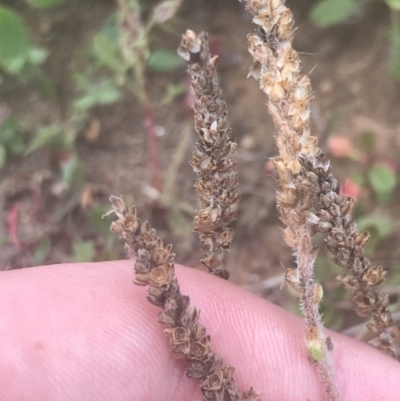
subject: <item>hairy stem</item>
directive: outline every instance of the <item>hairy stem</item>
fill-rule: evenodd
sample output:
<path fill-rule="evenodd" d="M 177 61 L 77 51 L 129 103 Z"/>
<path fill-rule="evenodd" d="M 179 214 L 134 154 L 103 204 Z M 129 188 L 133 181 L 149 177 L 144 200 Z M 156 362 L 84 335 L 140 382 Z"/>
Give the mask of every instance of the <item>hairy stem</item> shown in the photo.
<path fill-rule="evenodd" d="M 162 192 L 162 183 L 160 161 L 155 130 L 154 116 L 154 112 L 148 88 L 146 69 L 146 62 L 149 52 L 148 37 L 149 33 L 146 26 L 144 26 L 141 17 L 140 5 L 138 0 L 118 0 L 119 8 L 119 36 L 121 52 L 127 66 L 133 70 L 136 82 L 136 87 L 133 93 L 137 96 L 143 110 L 147 141 L 149 168 L 151 172 L 151 179 L 153 187 L 160 193 Z"/>
<path fill-rule="evenodd" d="M 313 272 L 316 252 L 312 245 L 314 219 L 313 206 L 315 199 L 312 184 L 303 174 L 300 158 L 303 153 L 313 157 L 318 151 L 316 139 L 310 135 L 310 101 L 312 97 L 309 78 L 301 73 L 301 63 L 298 53 L 292 48 L 294 19 L 284 0 L 244 0 L 246 9 L 253 17 L 253 21 L 257 26 L 256 34 L 248 35 L 249 50 L 255 60 L 249 74 L 259 82 L 260 87 L 268 96 L 268 109 L 279 132 L 276 141 L 280 155 L 273 160 L 278 175 L 277 188 L 277 206 L 283 222 L 287 227 L 283 232 L 286 242 L 293 248 L 297 261 L 297 269 L 288 269 L 286 273 L 286 285 L 300 298 L 300 305 L 305 317 L 307 345 L 310 359 L 315 363 L 320 374 L 329 401 L 339 401 L 340 397 L 336 385 L 330 354 L 332 347 L 330 341 L 326 339 L 323 333 L 322 319 L 319 313 L 319 304 L 322 297 L 322 286 L 315 281 Z"/>

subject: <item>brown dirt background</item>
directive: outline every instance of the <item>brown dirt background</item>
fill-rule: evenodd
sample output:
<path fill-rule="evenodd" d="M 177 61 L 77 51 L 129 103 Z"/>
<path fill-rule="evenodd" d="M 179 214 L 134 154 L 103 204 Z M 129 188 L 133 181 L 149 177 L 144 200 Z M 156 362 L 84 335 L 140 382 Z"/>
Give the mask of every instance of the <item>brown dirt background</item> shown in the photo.
<path fill-rule="evenodd" d="M 93 208 L 106 204 L 109 194 L 123 195 L 130 202 L 134 202 L 143 216 L 150 220 L 164 240 L 174 245 L 178 262 L 198 267 L 201 254 L 197 237 L 191 230 L 192 215 L 199 205 L 193 187 L 195 177 L 188 163 L 196 140 L 191 121 L 181 98 L 166 106 L 158 107 L 156 103 L 168 82 L 178 83 L 187 80 L 185 68 L 166 74 L 150 74 L 151 90 L 155 105 L 155 120 L 166 132 L 158 140 L 163 172 L 168 171 L 184 132 L 189 127 L 193 131 L 182 163 L 179 167 L 171 196 L 173 200 L 165 207 L 155 207 L 148 195 L 149 178 L 145 135 L 140 104 L 128 93 L 114 106 L 94 108 L 88 119 L 98 119 L 101 125 L 100 136 L 93 142 L 86 140 L 84 133 L 77 140 L 77 152 L 85 167 L 85 188 L 91 197 L 87 204 L 81 200 L 52 196 L 50 188 L 58 181 L 59 172 L 51 154 L 44 149 L 25 157 L 11 158 L 0 172 L 1 266 L 5 269 L 31 266 L 37 239 L 44 235 L 51 239 L 51 250 L 44 263 L 70 262 L 74 240 L 93 240 L 96 245 L 96 260 L 124 257 L 122 246 L 91 224 L 89 216 Z M 208 0 L 186 0 L 174 23 L 174 34 L 155 33 L 152 44 L 156 47 L 176 49 L 182 33 L 188 28 L 208 31 L 220 54 L 219 70 L 220 80 L 228 105 L 233 134 L 239 145 L 237 155 L 242 195 L 233 248 L 226 261 L 233 281 L 279 304 L 286 305 L 289 296 L 280 289 L 283 266 L 293 265 L 291 253 L 280 236 L 280 222 L 275 209 L 275 180 L 265 169 L 268 158 L 276 154 L 274 142 L 275 131 L 265 106 L 266 100 L 254 80 L 245 78 L 251 62 L 246 46 L 246 35 L 254 29 L 238 1 Z M 314 27 L 307 17 L 314 0 L 291 0 L 287 5 L 293 10 L 298 28 L 294 47 L 301 53 L 305 71 L 309 72 L 315 93 L 313 104 L 313 134 L 319 136 L 321 147 L 325 148 L 330 124 L 335 115 L 340 115 L 333 134 L 348 137 L 356 143 L 359 136 L 365 130 L 373 131 L 378 139 L 372 156 L 377 160 L 397 160 L 400 149 L 400 83 L 394 82 L 387 72 L 388 43 L 385 31 L 388 25 L 389 15 L 383 4 L 368 5 L 358 21 L 323 30 Z M 7 105 L 14 114 L 26 122 L 27 128 L 41 122 L 65 119 L 68 114 L 68 105 L 75 95 L 71 75 L 80 68 L 80 53 L 91 41 L 115 6 L 112 0 L 71 0 L 63 7 L 46 11 L 33 10 L 20 1 L 2 1 L 20 11 L 29 27 L 34 42 L 47 48 L 51 55 L 43 67 L 55 85 L 56 95 L 51 100 L 41 94 L 34 82 L 24 86 L 7 77 L 0 89 L 0 102 Z M 393 232 L 379 246 L 373 257 L 394 275 L 400 275 L 400 224 L 399 189 L 390 204 L 379 206 L 367 195 L 363 200 L 365 214 L 378 212 L 390 217 L 394 223 Z M 20 202 L 18 229 L 21 237 L 29 238 L 30 246 L 19 250 L 9 239 L 7 218 L 16 199 Z M 333 170 L 341 183 L 358 167 L 354 162 L 343 159 L 333 160 Z M 342 300 L 333 307 L 344 317 L 336 328 L 343 328 L 358 321 L 352 314 L 348 301 Z M 338 287 L 330 275 L 324 290 L 332 291 Z M 397 300 L 398 287 L 391 287 L 393 301 Z M 34 201 L 39 193 L 41 202 Z"/>

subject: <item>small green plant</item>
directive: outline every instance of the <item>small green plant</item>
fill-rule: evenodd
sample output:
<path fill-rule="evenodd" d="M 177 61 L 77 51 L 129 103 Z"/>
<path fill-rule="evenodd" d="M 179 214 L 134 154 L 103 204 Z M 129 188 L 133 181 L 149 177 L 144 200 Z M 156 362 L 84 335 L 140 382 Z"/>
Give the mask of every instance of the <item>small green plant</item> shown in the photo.
<path fill-rule="evenodd" d="M 88 262 L 92 261 L 95 254 L 95 249 L 94 242 L 92 241 L 86 241 L 78 240 L 73 243 L 72 252 L 73 250 L 73 261 L 76 262 Z"/>
<path fill-rule="evenodd" d="M 397 167 L 396 162 L 376 157 L 373 152 L 376 141 L 376 134 L 371 131 L 361 132 L 360 139 L 356 147 L 349 138 L 332 136 L 329 141 L 329 147 L 331 154 L 339 158 L 346 158 L 356 163 L 356 168 L 352 175 L 351 179 L 345 181 L 343 188 L 344 193 L 348 196 L 354 196 L 358 197 L 360 201 L 356 210 L 358 227 L 362 231 L 369 230 L 371 237 L 366 247 L 367 252 L 372 254 L 377 247 L 380 241 L 389 235 L 393 229 L 393 225 L 390 219 L 380 214 L 370 213 L 371 207 L 375 208 L 379 205 L 385 205 L 392 199 L 398 183 L 395 171 Z M 373 196 L 365 196 L 367 194 Z"/>
<path fill-rule="evenodd" d="M 144 111 L 151 152 L 151 164 L 155 176 L 161 176 L 155 144 L 155 126 L 152 114 L 152 103 L 148 94 L 147 79 L 147 71 L 162 72 L 169 72 L 184 63 L 174 52 L 163 49 L 150 51 L 150 34 L 155 26 L 160 26 L 173 17 L 180 5 L 181 0 L 165 1 L 148 10 L 143 10 L 144 5 L 135 0 L 120 0 L 118 10 L 106 22 L 103 29 L 95 36 L 91 50 L 90 68 L 82 72 L 78 70 L 73 76 L 76 86 L 76 97 L 71 101 L 65 118 L 61 121 L 34 122 L 30 127 L 31 136 L 23 140 L 21 133 L 25 131 L 26 121 L 17 121 L 7 115 L 0 127 L 0 167 L 4 165 L 8 156 L 14 154 L 29 154 L 43 148 L 50 150 L 52 159 L 56 161 L 59 171 L 59 183 L 64 195 L 74 199 L 73 204 L 78 205 L 84 186 L 84 169 L 76 151 L 76 142 L 80 133 L 84 131 L 88 123 L 88 113 L 93 107 L 113 104 L 119 100 L 125 88 L 129 90 L 139 99 Z M 17 12 L 9 8 L 0 6 L 0 69 L 8 76 L 13 76 L 24 83 L 31 76 L 44 77 L 39 65 L 48 57 L 47 51 L 31 44 L 27 27 Z M 112 250 L 114 241 L 103 235 L 105 243 L 100 246 L 100 252 L 95 251 L 95 243 L 82 239 L 72 239 L 72 256 L 75 261 L 87 261 L 95 258 L 112 259 L 116 257 Z M 51 254 L 51 239 L 38 242 L 32 256 L 35 263 L 43 263 Z M 36 8 L 46 9 L 62 5 L 66 0 L 25 0 L 29 5 Z M 160 103 L 167 103 L 187 89 L 181 85 L 168 84 L 165 96 L 161 98 Z M 94 212 L 87 217 L 94 225 L 98 224 L 99 215 Z M 132 19 L 138 18 L 138 36 L 134 36 L 131 29 L 136 25 Z M 155 178 L 152 183 L 160 192 L 161 181 Z M 132 47 L 128 46 L 132 38 Z"/>
<path fill-rule="evenodd" d="M 379 203 L 386 203 L 391 199 L 395 189 L 397 185 L 397 180 L 396 176 L 393 171 L 388 165 L 381 163 L 376 163 L 369 169 L 368 174 L 368 181 Z"/>
<path fill-rule="evenodd" d="M 89 110 L 93 107 L 99 105 L 107 105 L 112 104 L 119 100 L 121 96 L 121 89 L 116 85 L 112 79 L 106 78 L 99 79 L 95 81 L 91 79 L 90 73 L 82 74 L 84 73 L 78 73 L 74 76 L 80 95 L 74 102 L 72 107 L 74 115 L 73 120 L 77 122 L 82 122 L 86 117 Z"/>
<path fill-rule="evenodd" d="M 369 0 L 320 0 L 312 9 L 310 15 L 312 21 L 317 27 L 325 28 L 342 23 L 358 15 L 369 2 Z M 384 0 L 389 8 L 391 17 L 390 26 L 388 30 L 390 45 L 388 64 L 389 71 L 393 78 L 400 79 L 400 0 Z"/>
<path fill-rule="evenodd" d="M 18 130 L 18 126 L 16 120 L 10 116 L 7 116 L 1 124 L 0 122 L 0 170 L 4 165 L 8 155 L 21 155 L 25 150 L 25 145 Z"/>
<path fill-rule="evenodd" d="M 381 204 L 385 204 L 391 200 L 398 183 L 398 180 L 395 172 L 398 167 L 396 160 L 386 160 L 374 157 L 373 152 L 376 142 L 376 134 L 371 131 L 366 131 L 361 133 L 359 145 L 360 150 L 358 152 L 354 151 L 352 152 L 357 156 L 355 160 L 360 161 L 364 159 L 365 168 L 362 174 L 358 174 L 357 180 L 359 185 L 369 188 L 372 192 L 376 201 Z M 365 157 L 368 153 L 371 157 Z"/>
<path fill-rule="evenodd" d="M 150 10 L 149 17 L 145 20 L 142 4 L 137 0 L 119 0 L 117 13 L 111 16 L 106 22 L 103 28 L 94 38 L 92 51 L 97 69 L 91 71 L 95 74 L 104 69 L 112 72 L 112 81 L 109 81 L 109 90 L 112 91 L 111 86 L 116 85 L 127 88 L 136 96 L 142 107 L 148 140 L 149 168 L 152 174 L 152 185 L 158 192 L 162 194 L 162 184 L 161 171 L 157 147 L 153 111 L 153 105 L 148 88 L 148 71 L 165 72 L 173 70 L 182 65 L 183 61 L 177 56 L 175 51 L 170 51 L 165 49 L 151 50 L 150 36 L 156 27 L 164 26 L 166 22 L 171 20 L 180 7 L 182 0 L 168 0 L 160 3 Z M 182 93 L 182 86 L 169 86 L 161 101 L 163 103 L 170 102 L 178 95 Z"/>
<path fill-rule="evenodd" d="M 34 46 L 30 42 L 28 32 L 22 18 L 15 12 L 8 7 L 0 6 L 0 69 L 8 74 L 16 76 L 23 80 L 29 78 L 33 75 L 38 75 L 40 71 L 39 66 L 47 58 L 47 51 L 42 48 Z"/>
<path fill-rule="evenodd" d="M 356 220 L 360 230 L 364 231 L 368 231 L 371 236 L 367 245 L 366 246 L 366 252 L 372 254 L 377 248 L 379 242 L 391 234 L 393 230 L 393 224 L 391 220 L 387 217 L 379 215 L 374 214 L 372 215 L 364 216 Z"/>
<path fill-rule="evenodd" d="M 33 152 L 43 147 L 48 146 L 55 151 L 63 152 L 70 151 L 74 150 L 74 144 L 76 136 L 75 130 L 71 128 L 68 129 L 58 122 L 55 122 L 48 125 L 39 125 L 35 130 L 32 138 L 28 145 L 27 144 L 26 154 Z"/>

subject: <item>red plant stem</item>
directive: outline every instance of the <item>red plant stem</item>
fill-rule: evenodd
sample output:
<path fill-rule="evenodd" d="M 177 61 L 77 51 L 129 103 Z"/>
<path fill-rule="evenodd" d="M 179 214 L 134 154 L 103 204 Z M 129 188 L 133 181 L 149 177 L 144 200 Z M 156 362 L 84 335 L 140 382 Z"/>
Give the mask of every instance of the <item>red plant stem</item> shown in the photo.
<path fill-rule="evenodd" d="M 144 103 L 146 104 L 143 105 L 145 117 L 145 124 L 148 143 L 148 153 L 150 162 L 150 166 L 152 178 L 152 183 L 153 187 L 157 189 L 160 194 L 162 191 L 162 185 L 160 163 L 157 141 L 155 130 L 154 117 L 153 108 L 149 101 Z"/>
<path fill-rule="evenodd" d="M 20 202 L 15 202 L 12 207 L 8 214 L 7 218 L 9 238 L 12 244 L 16 246 L 19 250 L 23 250 L 23 246 L 19 238 L 18 231 L 19 210 Z"/>
<path fill-rule="evenodd" d="M 136 72 L 140 89 L 140 100 L 145 118 L 145 124 L 148 146 L 148 153 L 152 185 L 161 195 L 162 192 L 162 185 L 160 161 L 156 136 L 154 118 L 154 112 L 149 92 L 145 66 L 146 64 L 142 57 L 140 57 L 136 66 Z"/>

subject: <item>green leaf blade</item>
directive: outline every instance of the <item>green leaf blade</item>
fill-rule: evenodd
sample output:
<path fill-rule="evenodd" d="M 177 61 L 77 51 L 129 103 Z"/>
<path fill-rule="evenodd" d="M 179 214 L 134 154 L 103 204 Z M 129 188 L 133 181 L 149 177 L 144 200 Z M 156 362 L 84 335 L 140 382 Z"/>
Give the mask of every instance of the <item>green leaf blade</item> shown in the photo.
<path fill-rule="evenodd" d="M 383 165 L 376 165 L 370 169 L 368 174 L 370 183 L 373 189 L 377 195 L 390 195 L 395 188 L 397 183 L 396 176 L 392 170 L 388 167 L 382 164 Z"/>
<path fill-rule="evenodd" d="M 25 0 L 28 4 L 32 6 L 32 7 L 45 9 L 48 8 L 52 8 L 60 6 L 64 4 L 66 0 Z"/>
<path fill-rule="evenodd" d="M 310 15 L 312 22 L 318 27 L 322 28 L 326 28 L 337 24 L 343 22 L 350 17 L 356 14 L 360 9 L 360 5 L 354 0 L 322 0 L 315 5 L 312 9 Z"/>
<path fill-rule="evenodd" d="M 99 32 L 96 36 L 93 42 L 93 50 L 95 55 L 100 62 L 102 64 L 115 71 L 120 72 L 123 70 L 123 64 L 118 55 L 118 47 L 105 35 Z"/>
<path fill-rule="evenodd" d="M 400 10 L 400 0 L 385 0 L 385 1 L 389 7 L 395 10 Z"/>
<path fill-rule="evenodd" d="M 184 62 L 178 55 L 173 52 L 166 50 L 158 50 L 153 52 L 148 60 L 148 67 L 152 70 L 156 72 L 169 72 L 174 70 L 184 64 Z"/>
<path fill-rule="evenodd" d="M 10 74 L 15 75 L 19 74 L 22 70 L 27 60 L 28 60 L 30 47 L 29 38 L 24 22 L 14 11 L 6 7 L 0 6 L 0 67 Z"/>
<path fill-rule="evenodd" d="M 28 154 L 52 142 L 55 138 L 61 134 L 62 129 L 55 124 L 47 126 L 40 127 L 32 140 L 28 146 L 26 152 Z"/>
<path fill-rule="evenodd" d="M 73 258 L 74 262 L 79 263 L 83 263 L 92 261 L 95 253 L 95 247 L 93 242 L 91 241 L 80 241 L 82 242 L 77 242 L 73 244 Z"/>
<path fill-rule="evenodd" d="M 0 170 L 5 164 L 7 155 L 6 154 L 6 148 L 2 145 L 0 143 Z"/>

